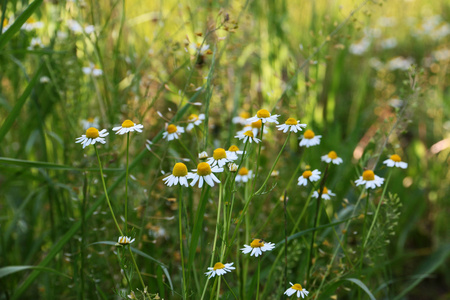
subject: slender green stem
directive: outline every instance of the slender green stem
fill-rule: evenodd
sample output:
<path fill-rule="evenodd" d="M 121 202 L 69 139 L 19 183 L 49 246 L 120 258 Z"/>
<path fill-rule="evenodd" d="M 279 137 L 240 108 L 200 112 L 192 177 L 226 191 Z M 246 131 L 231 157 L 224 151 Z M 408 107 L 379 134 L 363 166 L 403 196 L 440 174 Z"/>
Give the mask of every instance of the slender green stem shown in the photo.
<path fill-rule="evenodd" d="M 238 299 L 238 298 L 232 289 L 229 285 L 225 278 L 225 276 L 223 276 L 223 279 L 226 285 L 236 300 Z"/>
<path fill-rule="evenodd" d="M 256 296 L 256 300 L 260 299 L 259 298 L 260 276 L 261 257 L 261 255 L 258 260 L 257 278 L 257 283 Z"/>
<path fill-rule="evenodd" d="M 261 141 L 260 141 L 257 155 L 256 160 L 256 168 L 253 174 L 255 176 L 252 188 L 252 195 L 254 190 L 255 189 L 257 176 L 259 168 L 260 158 L 261 149 L 263 141 L 264 125 L 263 121 L 262 123 L 261 121 L 261 135 L 260 137 Z"/>
<path fill-rule="evenodd" d="M 127 234 L 128 214 L 128 189 L 129 169 L 129 135 L 130 133 L 128 131 L 127 135 L 127 139 L 126 156 L 126 168 L 125 187 L 125 219 L 124 230 L 125 234 Z"/>
<path fill-rule="evenodd" d="M 319 220 L 319 213 L 320 211 L 322 194 L 325 186 L 325 183 L 327 176 L 329 165 L 328 163 L 325 169 L 324 174 L 320 184 L 319 195 L 317 199 L 317 203 L 315 217 L 313 228 L 316 228 L 318 224 Z M 306 276 L 308 285 L 310 282 L 310 270 L 312 265 L 312 261 L 314 252 L 314 245 L 316 233 L 315 229 L 312 234 L 308 259 L 308 264 Z"/>
<path fill-rule="evenodd" d="M 287 273 L 288 269 L 287 260 L 287 244 L 288 242 L 287 237 L 288 239 L 287 232 L 287 190 L 285 190 L 283 199 L 284 207 L 284 218 L 285 224 L 284 233 L 285 237 L 284 252 L 285 259 L 284 274 L 284 290 L 288 289 L 287 288 Z"/>
<path fill-rule="evenodd" d="M 290 179 L 287 186 L 286 185 L 286 190 L 289 190 L 290 186 L 292 185 L 293 181 L 301 167 L 302 162 L 304 154 L 303 156 L 303 153 L 300 157 L 300 159 L 297 166 Z"/>
<path fill-rule="evenodd" d="M 222 276 L 219 276 L 218 278 L 218 282 L 216 296 L 216 300 L 218 300 L 220 295 L 220 291 L 221 281 Z"/>
<path fill-rule="evenodd" d="M 379 213 L 380 208 L 383 202 L 386 190 L 387 190 L 388 183 L 389 183 L 392 171 L 390 171 L 385 185 L 379 202 L 373 219 L 370 227 L 365 239 L 363 246 L 365 247 L 369 239 L 371 233 L 376 222 L 377 217 Z"/>
<path fill-rule="evenodd" d="M 116 226 L 120 234 L 120 236 L 123 236 L 122 230 L 120 228 L 117 221 L 113 210 L 111 204 L 108 194 L 104 178 L 103 174 L 101 161 L 99 155 L 97 147 L 98 146 L 94 144 L 94 146 L 96 154 L 98 160 L 100 173 L 106 199 L 112 216 Z"/>
<path fill-rule="evenodd" d="M 367 194 L 366 201 L 364 216 L 363 221 L 363 228 L 361 237 L 364 239 L 364 237 L 366 229 L 366 223 L 368 209 L 370 198 L 370 190 L 367 190 Z M 359 275 L 361 276 L 362 271 L 362 267 L 364 258 L 365 244 L 366 243 L 362 242 L 361 254 L 360 258 L 359 269 Z"/>
<path fill-rule="evenodd" d="M 287 137 L 276 159 L 263 184 L 260 188 L 255 194 L 259 194 L 262 191 L 270 177 L 281 155 L 289 139 L 291 132 L 289 132 Z"/>
<path fill-rule="evenodd" d="M 191 158 L 193 163 L 196 164 L 197 160 L 192 154 L 182 141 L 183 140 L 179 139 L 178 140 L 182 147 L 190 157 Z"/>
<path fill-rule="evenodd" d="M 141 283 L 144 291 L 146 290 L 146 285 L 145 285 L 139 269 L 135 260 L 134 256 L 132 252 L 131 247 L 132 246 L 128 245 L 129 252 L 133 262 L 135 268 Z"/>
<path fill-rule="evenodd" d="M 186 280 L 184 261 L 183 239 L 182 230 L 182 203 L 183 205 L 182 196 L 183 188 L 180 184 L 179 192 L 178 213 L 179 223 L 179 227 L 180 247 L 181 262 L 182 268 L 182 277 L 183 287 L 182 291 L 183 295 L 183 299 L 187 299 Z"/>

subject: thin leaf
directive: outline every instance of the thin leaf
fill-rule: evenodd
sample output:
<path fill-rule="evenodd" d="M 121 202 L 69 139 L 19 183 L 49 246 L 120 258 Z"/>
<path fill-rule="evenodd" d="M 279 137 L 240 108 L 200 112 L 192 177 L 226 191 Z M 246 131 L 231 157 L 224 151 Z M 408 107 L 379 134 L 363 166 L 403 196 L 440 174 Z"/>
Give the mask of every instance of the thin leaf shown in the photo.
<path fill-rule="evenodd" d="M 22 271 L 32 269 L 36 269 L 42 271 L 44 271 L 57 274 L 65 277 L 71 279 L 71 277 L 54 269 L 36 266 L 9 266 L 1 268 L 0 269 L 0 278 L 2 278 L 11 274 Z"/>
<path fill-rule="evenodd" d="M 359 279 L 353 278 L 346 278 L 342 280 L 346 280 L 354 283 L 360 287 L 369 297 L 372 300 L 376 300 L 376 299 L 365 284 L 361 281 Z"/>
<path fill-rule="evenodd" d="M 22 108 L 32 91 L 37 82 L 38 82 L 43 65 L 42 64 L 36 72 L 34 76 L 23 93 L 17 101 L 13 108 L 3 123 L 0 129 L 0 142 L 1 142 L 13 124 L 13 122 L 17 119 Z M 2 35 L 0 39 L 4 36 Z"/>
<path fill-rule="evenodd" d="M 450 244 L 444 244 L 436 251 L 427 257 L 421 264 L 413 276 L 414 280 L 407 284 L 405 289 L 398 295 L 393 299 L 395 300 L 399 299 L 403 297 L 416 286 L 424 279 L 426 278 L 440 266 L 445 262 L 447 258 L 450 254 Z"/>
<path fill-rule="evenodd" d="M 42 4 L 43 0 L 36 0 L 28 6 L 25 10 L 15 21 L 4 33 L 0 35 L 0 49 L 2 49 L 15 34 L 20 30 L 22 26 L 40 5 Z"/>

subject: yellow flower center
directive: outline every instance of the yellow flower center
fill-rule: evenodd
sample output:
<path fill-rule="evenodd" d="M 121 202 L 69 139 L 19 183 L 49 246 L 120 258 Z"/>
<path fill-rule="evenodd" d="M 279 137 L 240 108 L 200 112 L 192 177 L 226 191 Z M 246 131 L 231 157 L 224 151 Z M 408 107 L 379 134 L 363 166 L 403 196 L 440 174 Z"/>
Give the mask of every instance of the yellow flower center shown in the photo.
<path fill-rule="evenodd" d="M 222 159 L 226 158 L 226 153 L 224 149 L 222 148 L 218 148 L 214 150 L 213 154 L 213 158 L 216 160 Z"/>
<path fill-rule="evenodd" d="M 127 128 L 133 127 L 135 124 L 130 120 L 126 120 L 122 123 L 122 127 Z"/>
<path fill-rule="evenodd" d="M 247 112 L 241 112 L 239 116 L 244 119 L 246 119 L 250 118 L 250 114 Z"/>
<path fill-rule="evenodd" d="M 249 172 L 247 168 L 243 167 L 239 170 L 238 174 L 241 175 L 248 175 Z"/>
<path fill-rule="evenodd" d="M 304 171 L 302 175 L 303 177 L 307 179 L 311 176 L 312 176 L 312 172 L 309 170 L 305 171 Z"/>
<path fill-rule="evenodd" d="M 297 123 L 298 123 L 296 119 L 292 118 L 288 118 L 285 123 L 287 125 L 297 125 Z"/>
<path fill-rule="evenodd" d="M 395 162 L 401 162 L 401 157 L 398 155 L 395 154 L 391 156 L 390 159 Z"/>
<path fill-rule="evenodd" d="M 86 137 L 89 138 L 98 138 L 99 136 L 99 132 L 96 128 L 90 127 L 90 128 L 86 130 Z"/>
<path fill-rule="evenodd" d="M 220 262 L 218 262 L 214 265 L 213 270 L 221 269 L 225 268 L 225 265 Z"/>
<path fill-rule="evenodd" d="M 199 119 L 198 115 L 194 114 L 192 114 L 188 117 L 188 121 L 193 122 L 198 120 Z"/>
<path fill-rule="evenodd" d="M 250 131 L 247 131 L 243 134 L 246 136 L 248 136 L 252 138 L 254 137 L 253 132 L 249 130 Z"/>
<path fill-rule="evenodd" d="M 187 169 L 186 165 L 183 163 L 176 163 L 173 169 L 172 175 L 173 174 L 175 176 L 186 176 L 188 172 Z"/>
<path fill-rule="evenodd" d="M 9 21 L 6 19 L 4 19 L 3 22 L 3 27 L 6 27 L 8 25 Z"/>
<path fill-rule="evenodd" d="M 264 246 L 264 242 L 260 239 L 255 239 L 251 242 L 250 246 L 253 248 L 263 247 Z"/>
<path fill-rule="evenodd" d="M 167 127 L 167 132 L 170 134 L 177 132 L 177 127 L 175 125 L 171 124 Z"/>
<path fill-rule="evenodd" d="M 30 17 L 26 22 L 26 23 L 31 24 L 36 22 L 36 20 L 32 17 Z"/>
<path fill-rule="evenodd" d="M 363 172 L 363 180 L 368 181 L 372 181 L 374 180 L 374 176 L 375 176 L 373 171 L 371 170 L 367 170 Z"/>
<path fill-rule="evenodd" d="M 315 138 L 314 137 L 315 135 L 313 131 L 308 129 L 309 130 L 306 130 L 304 134 L 304 138 L 309 139 Z"/>
<path fill-rule="evenodd" d="M 228 151 L 233 152 L 239 151 L 239 148 L 235 145 L 233 145 L 229 147 Z"/>
<path fill-rule="evenodd" d="M 291 288 L 295 290 L 302 291 L 303 289 L 301 285 L 297 283 L 295 284 L 291 287 Z"/>
<path fill-rule="evenodd" d="M 251 127 L 253 128 L 260 129 L 262 126 L 262 122 L 263 121 L 260 120 L 256 121 L 252 123 L 251 122 Z"/>
<path fill-rule="evenodd" d="M 212 173 L 211 168 L 209 164 L 205 162 L 201 162 L 203 163 L 199 163 L 197 169 L 197 174 L 201 176 L 211 175 L 210 174 Z"/>
<path fill-rule="evenodd" d="M 262 109 L 257 112 L 257 117 L 260 118 L 266 118 L 270 117 L 270 115 L 269 111 L 265 110 L 266 109 Z"/>
<path fill-rule="evenodd" d="M 94 122 L 94 118 L 91 117 L 87 119 L 88 122 L 93 123 Z"/>
<path fill-rule="evenodd" d="M 324 186 L 322 194 L 328 194 L 328 189 L 325 187 Z M 320 193 L 320 189 L 319 188 L 318 193 Z"/>
<path fill-rule="evenodd" d="M 338 158 L 337 153 L 335 151 L 331 151 L 328 153 L 328 157 L 331 159 L 333 159 L 333 160 Z"/>

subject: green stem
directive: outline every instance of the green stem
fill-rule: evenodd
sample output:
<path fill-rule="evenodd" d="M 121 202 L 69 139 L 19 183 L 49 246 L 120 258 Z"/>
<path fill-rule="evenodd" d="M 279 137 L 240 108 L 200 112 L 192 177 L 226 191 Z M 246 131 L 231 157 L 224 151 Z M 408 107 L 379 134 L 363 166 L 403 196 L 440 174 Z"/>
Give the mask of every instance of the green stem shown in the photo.
<path fill-rule="evenodd" d="M 183 188 L 184 187 L 180 186 L 179 199 L 178 210 L 179 216 L 178 214 L 179 220 L 179 226 L 180 246 L 180 250 L 182 269 L 182 277 L 183 287 L 182 291 L 183 295 L 183 299 L 187 299 L 186 280 L 185 272 L 184 259 L 183 243 L 182 232 L 182 194 Z"/>
<path fill-rule="evenodd" d="M 197 160 L 187 148 L 181 140 L 182 139 L 177 139 L 181 145 L 184 150 L 185 150 L 192 160 L 193 163 L 196 164 Z"/>
<path fill-rule="evenodd" d="M 221 280 L 222 276 L 219 276 L 218 279 L 217 291 L 216 296 L 216 300 L 218 300 L 220 295 L 220 290 Z"/>
<path fill-rule="evenodd" d="M 255 176 L 252 188 L 252 195 L 254 190 L 255 189 L 257 176 L 259 167 L 260 157 L 261 149 L 263 141 L 264 124 L 265 123 L 261 122 L 261 136 L 260 138 L 261 140 L 259 144 L 259 147 L 256 159 L 257 165 L 256 163 L 256 168 L 253 174 Z"/>
<path fill-rule="evenodd" d="M 236 295 L 229 285 L 224 276 L 223 277 L 224 281 L 226 285 L 236 300 L 238 299 Z"/>
<path fill-rule="evenodd" d="M 133 262 L 135 268 L 141 283 L 144 291 L 146 290 L 146 286 L 145 285 L 139 269 L 135 260 L 134 256 L 132 252 L 131 247 L 132 246 L 128 245 L 129 252 Z"/>
<path fill-rule="evenodd" d="M 286 190 L 289 190 L 290 186 L 292 185 L 293 181 L 301 167 L 301 165 L 303 158 L 304 155 L 301 155 L 299 162 L 296 169 L 295 170 L 292 175 L 290 179 L 286 188 Z"/>
<path fill-rule="evenodd" d="M 362 239 L 364 239 L 364 237 L 366 229 L 366 222 L 368 209 L 370 198 L 370 190 L 367 190 L 367 195 L 365 209 L 363 222 Z M 365 243 L 362 243 L 361 253 L 359 267 L 359 276 L 361 276 L 364 257 Z"/>
<path fill-rule="evenodd" d="M 128 214 L 128 188 L 129 168 L 129 133 L 130 135 L 129 131 L 127 134 L 127 138 L 126 157 L 126 168 L 125 187 L 125 219 L 124 230 L 125 234 L 127 234 Z"/>
<path fill-rule="evenodd" d="M 265 186 L 271 175 L 282 153 L 289 139 L 291 132 L 289 132 L 287 137 L 276 159 L 263 184 L 260 188 L 255 194 L 259 194 Z"/>
<path fill-rule="evenodd" d="M 259 298 L 259 294 L 260 278 L 260 272 L 261 260 L 261 256 L 260 256 L 258 261 L 257 278 L 257 285 L 256 296 L 256 300 L 260 299 Z"/>
<path fill-rule="evenodd" d="M 372 222 L 367 235 L 364 242 L 363 246 L 365 247 L 369 239 L 369 237 L 371 233 L 376 222 L 377 216 L 378 216 L 381 205 L 384 199 L 384 196 L 387 189 L 388 183 L 389 183 L 392 171 L 390 171 L 385 185 L 379 202 L 377 208 Z"/>
<path fill-rule="evenodd" d="M 106 199 L 112 216 L 116 226 L 120 234 L 120 236 L 123 236 L 123 234 L 117 221 L 113 210 L 111 204 L 106 187 L 106 186 L 103 174 L 101 161 L 99 155 L 98 151 L 97 146 L 95 143 L 94 146 L 96 154 L 98 160 L 100 173 Z"/>

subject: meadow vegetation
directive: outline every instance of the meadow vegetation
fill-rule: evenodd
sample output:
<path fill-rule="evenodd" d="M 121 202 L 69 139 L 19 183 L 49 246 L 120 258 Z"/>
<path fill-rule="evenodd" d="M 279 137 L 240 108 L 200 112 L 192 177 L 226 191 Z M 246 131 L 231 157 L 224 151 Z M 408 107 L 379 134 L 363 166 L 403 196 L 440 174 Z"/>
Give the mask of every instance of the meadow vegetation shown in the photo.
<path fill-rule="evenodd" d="M 351 0 L 285 1 L 198 1 L 76 0 L 66 1 L 1 1 L 0 47 L 0 299 L 448 299 L 450 282 L 449 256 L 450 170 L 450 4 L 444 0 L 355 1 Z"/>

